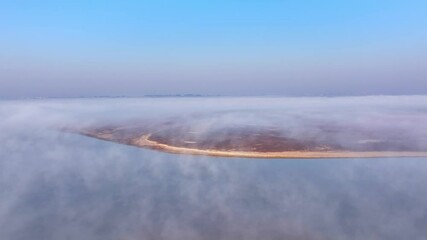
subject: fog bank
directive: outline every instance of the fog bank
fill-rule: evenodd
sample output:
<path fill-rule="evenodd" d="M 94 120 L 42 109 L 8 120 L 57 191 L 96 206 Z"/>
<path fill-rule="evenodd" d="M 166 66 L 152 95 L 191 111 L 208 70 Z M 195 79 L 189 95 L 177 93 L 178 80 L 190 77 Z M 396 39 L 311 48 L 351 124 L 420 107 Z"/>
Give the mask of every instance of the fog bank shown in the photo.
<path fill-rule="evenodd" d="M 298 133 L 307 130 L 298 119 L 314 119 L 321 121 L 357 124 L 372 128 L 376 126 L 407 129 L 409 135 L 417 138 L 422 146 L 427 129 L 427 96 L 403 96 L 399 97 L 374 96 L 343 98 L 157 98 L 0 101 L 0 239 L 182 239 L 423 239 L 427 234 L 427 211 L 425 183 L 427 179 L 427 158 L 408 158 L 312 160 L 256 160 L 201 157 L 168 154 L 111 143 L 59 131 L 62 127 L 81 126 L 133 121 L 143 118 L 159 119 L 216 113 L 222 114 L 194 122 L 196 128 L 208 128 L 222 124 L 238 123 L 275 124 Z"/>

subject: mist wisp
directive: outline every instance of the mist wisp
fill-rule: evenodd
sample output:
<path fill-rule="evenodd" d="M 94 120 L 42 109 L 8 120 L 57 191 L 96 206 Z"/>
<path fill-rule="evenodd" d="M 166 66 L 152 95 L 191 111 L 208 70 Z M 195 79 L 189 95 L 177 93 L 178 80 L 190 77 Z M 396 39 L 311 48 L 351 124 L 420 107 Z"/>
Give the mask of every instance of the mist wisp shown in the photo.
<path fill-rule="evenodd" d="M 427 158 L 329 159 L 317 159 L 301 161 L 297 159 L 273 160 L 176 155 L 109 142 L 61 131 L 68 128 L 93 128 L 97 126 L 113 126 L 144 121 L 156 123 L 164 119 L 185 120 L 185 132 L 195 132 L 200 140 L 207 133 L 215 130 L 227 137 L 229 132 L 217 130 L 229 126 L 259 126 L 276 129 L 296 139 L 303 135 L 323 139 L 325 129 L 318 127 L 333 124 L 347 130 L 333 134 L 335 141 L 345 147 L 353 148 L 360 128 L 373 133 L 379 129 L 402 143 L 409 142 L 413 151 L 426 149 L 427 121 L 427 96 L 373 96 L 341 98 L 164 98 L 41 100 L 0 101 L 0 239 L 254 239 L 422 239 L 426 236 L 427 212 L 425 183 L 427 179 Z"/>

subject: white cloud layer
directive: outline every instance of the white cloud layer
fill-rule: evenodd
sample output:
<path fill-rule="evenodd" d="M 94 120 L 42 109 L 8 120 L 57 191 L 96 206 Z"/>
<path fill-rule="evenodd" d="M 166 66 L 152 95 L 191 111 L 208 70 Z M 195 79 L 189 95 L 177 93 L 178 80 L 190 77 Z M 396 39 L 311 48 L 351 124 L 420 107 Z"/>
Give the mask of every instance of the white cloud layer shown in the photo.
<path fill-rule="evenodd" d="M 426 158 L 306 160 L 256 160 L 201 157 L 168 154 L 111 143 L 58 131 L 60 127 L 76 125 L 83 126 L 118 121 L 218 112 L 223 114 L 206 122 L 197 121 L 198 126 L 207 128 L 219 124 L 234 122 L 280 123 L 283 128 L 291 126 L 294 132 L 305 131 L 295 117 L 364 125 L 368 127 L 385 126 L 407 129 L 411 136 L 418 137 L 420 146 L 427 130 L 427 96 L 378 97 L 344 98 L 176 98 L 43 100 L 25 101 L 1 101 L 0 107 L 0 239 L 14 240 L 29 239 L 241 239 L 423 239 L 427 234 L 427 206 L 426 202 L 427 162 Z"/>

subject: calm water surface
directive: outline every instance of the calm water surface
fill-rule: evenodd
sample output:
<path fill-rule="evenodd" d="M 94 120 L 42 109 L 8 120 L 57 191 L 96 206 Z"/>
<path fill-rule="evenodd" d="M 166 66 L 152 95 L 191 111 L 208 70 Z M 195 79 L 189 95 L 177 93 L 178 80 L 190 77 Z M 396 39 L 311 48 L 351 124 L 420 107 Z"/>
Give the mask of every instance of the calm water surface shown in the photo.
<path fill-rule="evenodd" d="M 130 147 L 69 134 L 43 131 L 13 135 L 18 139 L 2 139 L 0 150 L 0 239 L 218 239 L 424 239 L 427 234 L 427 187 L 427 159 L 420 158 L 380 159 L 279 160 L 231 159 L 174 155 Z"/>

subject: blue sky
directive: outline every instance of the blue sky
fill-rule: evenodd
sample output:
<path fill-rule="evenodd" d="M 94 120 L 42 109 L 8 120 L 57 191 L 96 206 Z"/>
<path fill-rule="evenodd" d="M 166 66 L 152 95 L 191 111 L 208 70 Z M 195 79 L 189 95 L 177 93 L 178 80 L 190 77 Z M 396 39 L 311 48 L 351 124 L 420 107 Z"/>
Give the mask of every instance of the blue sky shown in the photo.
<path fill-rule="evenodd" d="M 378 94 L 427 94 L 427 1 L 313 1 L 244 0 L 228 1 L 68 1 L 17 1 L 0 1 L 0 84 L 0 97 L 127 95 L 190 93 L 235 95 L 355 95 Z"/>

